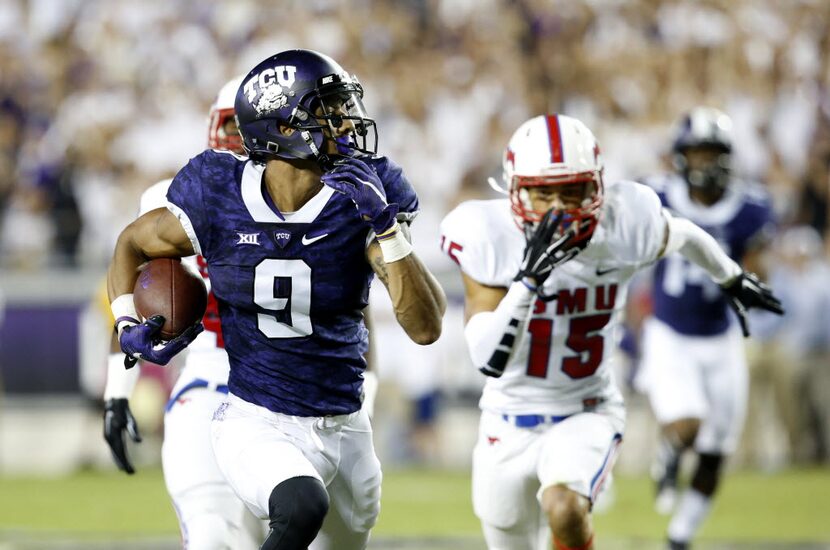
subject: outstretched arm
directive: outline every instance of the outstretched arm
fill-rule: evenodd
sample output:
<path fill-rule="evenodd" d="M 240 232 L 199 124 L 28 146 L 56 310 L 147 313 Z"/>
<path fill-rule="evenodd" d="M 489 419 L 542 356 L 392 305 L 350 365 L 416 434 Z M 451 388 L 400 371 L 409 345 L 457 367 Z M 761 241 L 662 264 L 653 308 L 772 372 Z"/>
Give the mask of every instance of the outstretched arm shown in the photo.
<path fill-rule="evenodd" d="M 406 253 L 398 259 L 394 251 L 385 253 L 377 241 L 371 243 L 367 250 L 367 257 L 378 278 L 384 283 L 390 295 L 397 320 L 410 338 L 418 344 L 425 345 L 435 342 L 441 334 L 442 320 L 446 307 L 446 299 L 443 291 L 436 279 L 415 254 L 401 233 L 393 238 L 403 240 L 397 243 L 399 254 Z"/>
<path fill-rule="evenodd" d="M 661 256 L 677 251 L 693 262 L 702 267 L 709 273 L 713 280 L 719 284 L 728 298 L 730 304 L 738 316 L 744 336 L 750 336 L 746 317 L 748 308 L 760 308 L 779 314 L 783 314 L 781 303 L 773 294 L 771 289 L 759 280 L 756 275 L 745 271 L 725 253 L 712 236 L 690 221 L 682 218 L 677 218 L 664 211 L 667 222 L 666 227 L 667 231 Z"/>
<path fill-rule="evenodd" d="M 666 231 L 663 249 L 660 254 L 661 258 L 675 252 L 679 252 L 691 261 L 705 269 L 716 283 L 723 285 L 733 280 L 741 274 L 743 270 L 736 262 L 729 257 L 711 235 L 687 219 L 673 216 L 668 211 L 662 210 L 666 221 Z"/>

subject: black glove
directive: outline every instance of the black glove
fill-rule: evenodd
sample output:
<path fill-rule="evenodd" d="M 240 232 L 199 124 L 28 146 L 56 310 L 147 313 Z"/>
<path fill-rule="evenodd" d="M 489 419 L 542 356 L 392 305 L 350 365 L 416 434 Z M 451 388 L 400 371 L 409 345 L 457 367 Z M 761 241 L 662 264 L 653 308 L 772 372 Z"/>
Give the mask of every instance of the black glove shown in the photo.
<path fill-rule="evenodd" d="M 754 273 L 742 272 L 739 276 L 721 287 L 728 299 L 731 306 L 735 311 L 740 322 L 744 337 L 750 336 L 747 319 L 747 311 L 751 308 L 760 308 L 780 315 L 784 313 L 780 300 L 773 295 L 771 288 L 759 280 Z"/>
<path fill-rule="evenodd" d="M 126 398 L 114 398 L 106 401 L 104 419 L 104 437 L 111 450 L 113 458 L 118 468 L 132 475 L 135 471 L 127 455 L 125 442 L 125 431 L 134 442 L 138 443 L 142 441 L 137 424 L 131 412 Z"/>
<path fill-rule="evenodd" d="M 524 229 L 527 243 L 521 267 L 514 280 L 532 279 L 538 289 L 542 286 L 554 268 L 572 259 L 587 245 L 587 240 L 577 241 L 575 237 L 577 233 L 575 225 L 568 228 L 559 238 L 551 242 L 563 218 L 563 214 L 555 215 L 552 208 L 543 217 L 535 229 L 532 224 L 525 224 Z"/>

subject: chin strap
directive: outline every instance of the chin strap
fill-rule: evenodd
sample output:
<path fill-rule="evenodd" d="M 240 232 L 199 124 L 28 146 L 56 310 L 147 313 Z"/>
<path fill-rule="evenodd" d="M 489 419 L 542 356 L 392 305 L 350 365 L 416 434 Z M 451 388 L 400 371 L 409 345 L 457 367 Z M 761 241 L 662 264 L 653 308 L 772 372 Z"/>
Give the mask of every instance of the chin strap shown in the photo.
<path fill-rule="evenodd" d="M 324 173 L 329 171 L 333 169 L 338 163 L 340 161 L 344 159 L 349 158 L 347 155 L 337 154 L 318 154 L 315 158 L 318 164 Z"/>

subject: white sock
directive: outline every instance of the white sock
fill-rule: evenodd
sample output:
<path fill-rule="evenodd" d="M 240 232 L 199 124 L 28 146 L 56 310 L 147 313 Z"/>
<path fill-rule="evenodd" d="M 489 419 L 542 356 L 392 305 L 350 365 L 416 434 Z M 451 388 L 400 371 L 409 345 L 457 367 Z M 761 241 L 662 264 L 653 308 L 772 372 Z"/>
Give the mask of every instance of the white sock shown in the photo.
<path fill-rule="evenodd" d="M 671 540 L 679 542 L 687 542 L 692 539 L 707 516 L 711 506 L 711 499 L 692 488 L 688 488 L 684 493 L 668 527 L 668 536 Z"/>

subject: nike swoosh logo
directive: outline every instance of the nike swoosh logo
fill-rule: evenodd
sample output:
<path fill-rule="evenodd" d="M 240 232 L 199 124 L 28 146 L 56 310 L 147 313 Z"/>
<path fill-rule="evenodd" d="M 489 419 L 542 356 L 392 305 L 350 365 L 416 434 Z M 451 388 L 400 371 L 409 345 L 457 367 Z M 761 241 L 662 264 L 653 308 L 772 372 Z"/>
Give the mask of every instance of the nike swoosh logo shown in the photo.
<path fill-rule="evenodd" d="M 615 267 L 604 269 L 597 267 L 596 270 L 596 275 L 598 276 L 602 276 L 614 271 L 616 271 L 620 268 Z"/>
<path fill-rule="evenodd" d="M 318 235 L 314 237 L 308 238 L 307 235 L 304 235 L 301 240 L 302 244 L 307 246 L 308 245 L 312 244 L 328 236 L 328 233 L 323 233 L 325 234 Z"/>

